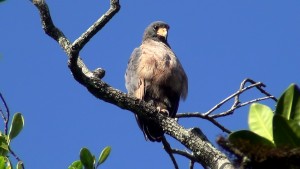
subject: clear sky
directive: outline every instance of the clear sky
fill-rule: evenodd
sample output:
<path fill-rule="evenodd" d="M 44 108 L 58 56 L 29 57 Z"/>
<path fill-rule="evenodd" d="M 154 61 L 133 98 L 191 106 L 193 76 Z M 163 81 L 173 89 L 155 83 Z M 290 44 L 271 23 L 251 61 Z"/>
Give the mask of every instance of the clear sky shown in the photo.
<path fill-rule="evenodd" d="M 189 94 L 187 100 L 180 103 L 179 112 L 205 112 L 238 89 L 241 81 L 246 78 L 264 82 L 267 86 L 266 90 L 278 97 L 290 83 L 300 83 L 300 1 L 261 0 L 201 1 L 197 0 L 187 1 L 134 0 L 121 1 L 121 10 L 106 27 L 91 40 L 80 54 L 90 69 L 101 67 L 107 71 L 104 81 L 116 88 L 125 91 L 124 74 L 129 56 L 134 48 L 140 45 L 144 29 L 153 21 L 162 20 L 170 24 L 169 43 L 184 66 L 189 79 Z M 111 155 L 102 168 L 158 169 L 173 168 L 172 163 L 160 144 L 145 141 L 132 113 L 96 99 L 82 86 L 74 80 L 67 66 L 67 57 L 57 43 L 43 33 L 37 9 L 27 0 L 8 0 L 0 5 L 0 90 L 4 95 L 12 112 L 22 112 L 25 117 L 25 129 L 12 143 L 12 147 L 24 162 L 27 169 L 63 169 L 79 158 L 80 147 L 87 147 L 97 156 L 106 145 L 112 146 Z M 72 42 L 109 8 L 109 0 L 91 0 L 87 1 L 71 0 L 47 0 L 55 23 Z M 178 122 L 188 128 L 198 126 L 215 145 L 215 138 L 223 132 L 203 119 L 183 119 Z M 247 129 L 248 106 L 229 117 L 224 118 L 220 121 L 231 130 Z M 243 99 L 255 98 L 261 96 L 256 90 L 248 92 Z M 188 168 L 188 161 L 184 158 L 176 156 L 181 168 Z M 173 147 L 184 148 L 171 138 L 170 138 Z M 275 102 L 264 102 L 273 108 Z M 199 164 L 194 168 L 202 168 Z"/>

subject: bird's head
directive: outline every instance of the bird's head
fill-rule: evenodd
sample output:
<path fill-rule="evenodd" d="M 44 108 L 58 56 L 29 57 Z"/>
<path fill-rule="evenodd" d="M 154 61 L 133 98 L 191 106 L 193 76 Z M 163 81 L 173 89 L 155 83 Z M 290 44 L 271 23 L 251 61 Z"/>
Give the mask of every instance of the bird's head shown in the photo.
<path fill-rule="evenodd" d="M 143 42 L 144 41 L 148 39 L 151 39 L 156 41 L 160 41 L 167 44 L 168 46 L 167 39 L 169 27 L 169 25 L 164 22 L 160 21 L 156 21 L 156 22 L 151 23 L 145 30 L 143 38 Z"/>

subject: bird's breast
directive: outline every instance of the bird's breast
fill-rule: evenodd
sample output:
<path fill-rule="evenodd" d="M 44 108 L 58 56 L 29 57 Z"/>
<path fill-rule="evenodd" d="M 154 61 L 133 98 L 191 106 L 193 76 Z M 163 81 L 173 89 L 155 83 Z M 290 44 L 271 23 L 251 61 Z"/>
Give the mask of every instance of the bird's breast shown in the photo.
<path fill-rule="evenodd" d="M 164 44 L 160 42 L 157 42 L 153 41 L 155 42 L 144 43 L 141 47 L 142 51 L 140 59 L 140 65 L 138 69 L 140 76 L 144 79 L 152 82 L 152 85 L 160 85 L 173 87 L 177 88 L 181 88 L 176 84 L 179 84 L 182 79 L 181 75 L 176 73 L 181 67 L 175 55 L 169 47 Z"/>

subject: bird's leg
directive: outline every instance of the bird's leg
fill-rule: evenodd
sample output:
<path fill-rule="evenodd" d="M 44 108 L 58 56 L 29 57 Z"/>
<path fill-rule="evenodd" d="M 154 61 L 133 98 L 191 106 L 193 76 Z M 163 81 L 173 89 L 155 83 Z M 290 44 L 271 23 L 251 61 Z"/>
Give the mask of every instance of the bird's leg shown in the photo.
<path fill-rule="evenodd" d="M 166 109 L 161 109 L 161 107 L 159 105 L 157 108 L 158 111 L 167 116 L 169 116 L 169 111 Z"/>

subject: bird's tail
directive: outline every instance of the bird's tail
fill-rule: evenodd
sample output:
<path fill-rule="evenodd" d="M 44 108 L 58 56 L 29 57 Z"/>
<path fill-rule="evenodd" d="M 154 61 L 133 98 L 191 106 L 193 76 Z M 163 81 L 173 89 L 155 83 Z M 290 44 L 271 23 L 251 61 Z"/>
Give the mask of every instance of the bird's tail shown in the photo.
<path fill-rule="evenodd" d="M 152 123 L 147 119 L 143 119 L 139 118 L 136 114 L 136 119 L 139 126 L 143 132 L 144 135 L 146 140 L 149 140 L 153 142 L 161 142 L 162 138 L 164 134 L 164 133 L 161 127 Z"/>

